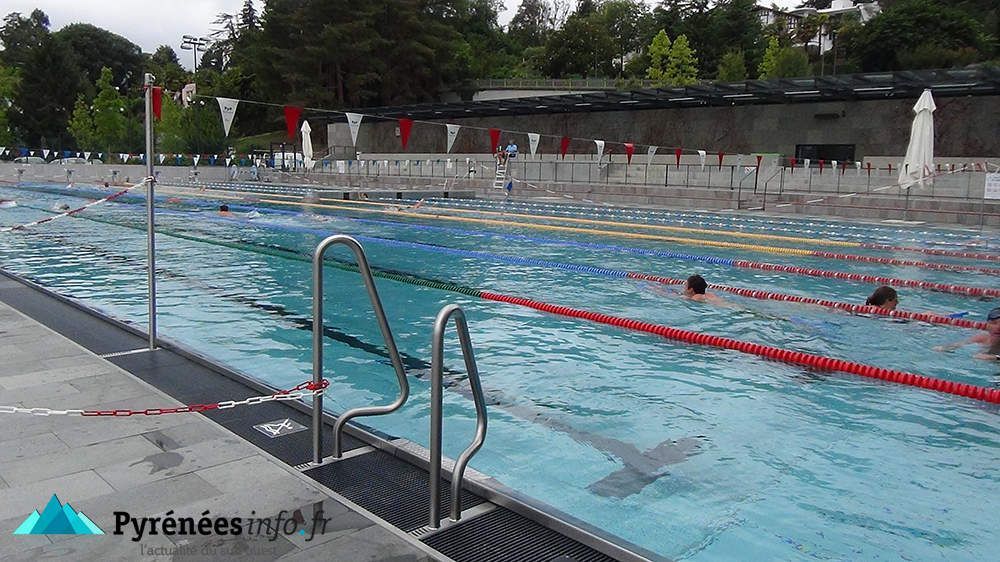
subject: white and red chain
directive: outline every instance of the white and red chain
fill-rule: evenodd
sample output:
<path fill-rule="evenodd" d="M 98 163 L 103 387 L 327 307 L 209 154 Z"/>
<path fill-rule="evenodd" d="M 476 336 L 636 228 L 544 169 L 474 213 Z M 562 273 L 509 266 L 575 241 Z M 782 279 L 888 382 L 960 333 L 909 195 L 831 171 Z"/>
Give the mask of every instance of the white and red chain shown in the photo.
<path fill-rule="evenodd" d="M 135 188 L 145 185 L 152 179 L 147 176 L 143 181 L 114 193 L 103 198 L 93 201 L 75 209 L 70 210 L 32 222 L 8 227 L 0 227 L 0 232 L 7 232 L 24 229 L 78 213 L 90 207 L 115 199 L 124 195 Z"/>
<path fill-rule="evenodd" d="M 142 410 L 121 409 L 109 410 L 90 410 L 72 409 L 62 410 L 46 408 L 26 408 L 14 406 L 0 406 L 0 413 L 17 413 L 41 416 L 64 415 L 123 417 L 138 415 L 157 415 L 179 413 L 203 412 L 213 410 L 229 409 L 237 406 L 258 404 L 266 402 L 296 400 L 309 396 L 317 396 L 323 394 L 329 385 L 329 381 L 324 379 L 319 382 L 307 381 L 287 390 L 279 390 L 270 395 L 256 396 L 236 401 L 225 401 L 207 404 L 194 404 L 177 407 L 159 408 L 149 408 Z"/>

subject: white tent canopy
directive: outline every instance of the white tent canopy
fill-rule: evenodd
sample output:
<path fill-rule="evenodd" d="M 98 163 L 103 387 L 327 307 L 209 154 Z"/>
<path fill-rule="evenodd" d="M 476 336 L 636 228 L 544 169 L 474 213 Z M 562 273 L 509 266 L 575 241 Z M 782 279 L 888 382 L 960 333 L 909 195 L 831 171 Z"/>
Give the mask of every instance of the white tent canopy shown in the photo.
<path fill-rule="evenodd" d="M 307 121 L 303 121 L 301 128 L 301 142 L 302 146 L 303 162 L 306 169 L 311 169 L 314 163 L 313 158 L 313 149 L 311 139 L 311 127 Z"/>
<path fill-rule="evenodd" d="M 907 189 L 917 183 L 922 187 L 926 183 L 932 183 L 932 176 L 934 169 L 934 128 L 933 113 L 936 108 L 931 92 L 928 88 L 922 94 L 913 108 L 915 115 L 912 125 L 910 139 L 904 160 L 900 169 L 898 184 L 903 188 Z"/>

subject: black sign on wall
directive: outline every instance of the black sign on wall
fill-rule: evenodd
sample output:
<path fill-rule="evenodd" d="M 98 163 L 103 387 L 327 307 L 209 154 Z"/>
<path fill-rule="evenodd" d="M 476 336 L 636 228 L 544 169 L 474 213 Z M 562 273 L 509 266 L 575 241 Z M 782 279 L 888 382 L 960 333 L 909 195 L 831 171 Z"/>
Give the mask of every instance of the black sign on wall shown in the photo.
<path fill-rule="evenodd" d="M 855 161 L 855 151 L 856 145 L 852 144 L 797 144 L 795 152 L 797 160 L 810 159 L 814 161 L 822 159 L 828 161 L 836 160 L 840 162 L 851 162 Z"/>

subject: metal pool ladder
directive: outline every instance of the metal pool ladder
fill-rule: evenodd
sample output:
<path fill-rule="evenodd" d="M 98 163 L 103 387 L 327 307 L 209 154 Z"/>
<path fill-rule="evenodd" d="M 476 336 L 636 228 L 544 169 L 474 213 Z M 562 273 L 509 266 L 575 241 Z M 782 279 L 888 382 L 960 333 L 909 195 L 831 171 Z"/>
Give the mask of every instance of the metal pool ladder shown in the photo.
<path fill-rule="evenodd" d="M 341 437 L 345 424 L 353 417 L 381 415 L 392 413 L 405 404 L 409 395 L 409 387 L 405 371 L 378 294 L 367 258 L 361 245 L 352 237 L 345 235 L 334 235 L 325 239 L 316 247 L 313 258 L 313 381 L 318 384 L 323 380 L 323 261 L 326 251 L 334 244 L 346 245 L 354 254 L 388 352 L 399 383 L 399 396 L 389 405 L 353 408 L 338 416 L 334 425 L 333 450 L 333 457 L 339 459 L 342 455 L 342 441 Z M 322 441 L 323 415 L 322 394 L 314 396 L 312 417 L 313 431 L 313 462 L 320 465 L 323 461 Z"/>
<path fill-rule="evenodd" d="M 431 375 L 430 460 L 429 475 L 430 504 L 429 525 L 433 530 L 440 527 L 439 507 L 442 454 L 443 363 L 444 341 L 444 332 L 449 319 L 454 315 L 456 327 L 477 414 L 475 438 L 456 460 L 451 477 L 451 512 L 450 517 L 453 522 L 461 519 L 461 492 L 465 469 L 470 459 L 481 447 L 485 440 L 487 429 L 487 412 L 481 383 L 464 312 L 458 305 L 453 304 L 443 307 L 435 319 L 432 338 Z"/>

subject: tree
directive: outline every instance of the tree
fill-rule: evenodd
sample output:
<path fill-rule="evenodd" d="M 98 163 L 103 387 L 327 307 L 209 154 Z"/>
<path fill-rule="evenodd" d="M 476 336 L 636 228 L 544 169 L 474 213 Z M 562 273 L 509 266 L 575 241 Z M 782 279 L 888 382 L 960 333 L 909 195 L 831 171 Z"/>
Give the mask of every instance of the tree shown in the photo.
<path fill-rule="evenodd" d="M 764 53 L 763 58 L 758 68 L 758 77 L 761 79 L 767 79 L 775 77 L 775 67 L 777 63 L 777 58 L 781 48 L 776 37 L 771 37 L 768 41 L 768 45 Z"/>
<path fill-rule="evenodd" d="M 618 64 L 618 75 L 623 76 L 627 57 L 643 47 L 641 31 L 649 15 L 648 8 L 639 0 L 607 0 L 600 5 L 599 12 L 603 25 L 607 30 L 614 48 L 615 58 Z"/>
<path fill-rule="evenodd" d="M 791 47 L 782 47 L 775 58 L 774 64 L 770 78 L 785 78 L 810 76 L 812 73 L 807 54 L 801 48 Z"/>
<path fill-rule="evenodd" d="M 30 145 L 51 148 L 61 148 L 63 142 L 70 140 L 66 134 L 67 124 L 75 102 L 80 82 L 79 74 L 70 54 L 62 43 L 54 40 L 49 36 L 38 46 L 29 51 L 20 72 L 20 86 L 15 96 L 10 116 L 12 125 L 19 131 L 20 140 Z"/>
<path fill-rule="evenodd" d="M 985 60 L 992 55 L 992 45 L 978 21 L 966 11 L 948 4 L 931 0 L 899 0 L 871 20 L 859 31 L 850 49 L 859 60 L 863 71 L 896 70 L 906 68 L 904 64 L 925 62 L 945 67 L 961 64 L 970 60 Z M 906 55 L 920 49 L 917 57 Z"/>
<path fill-rule="evenodd" d="M 544 0 L 523 0 L 520 4 L 508 27 L 507 34 L 514 45 L 521 51 L 531 47 L 542 46 L 553 28 L 553 12 L 549 4 Z"/>
<path fill-rule="evenodd" d="M 670 57 L 672 43 L 665 31 L 661 29 L 654 37 L 648 48 L 648 52 L 650 59 L 650 64 L 646 73 L 646 78 L 659 82 L 665 82 L 667 65 Z"/>
<path fill-rule="evenodd" d="M 117 88 L 112 82 L 113 77 L 111 69 L 105 67 L 101 72 L 97 85 L 98 93 L 94 100 L 93 105 L 95 140 L 99 148 L 109 153 L 114 149 L 120 147 L 126 129 L 124 112 L 125 108 L 125 103 Z"/>
<path fill-rule="evenodd" d="M 83 80 L 88 87 L 99 80 L 104 68 L 110 69 L 112 73 L 111 83 L 123 87 L 132 87 L 141 83 L 143 56 L 139 46 L 120 36 L 89 24 L 75 23 L 66 26 L 52 34 L 53 38 L 61 42 L 66 46 L 81 74 Z M 92 90 L 89 95 L 94 95 Z"/>
<path fill-rule="evenodd" d="M 83 93 L 76 101 L 72 115 L 68 122 L 68 129 L 70 133 L 76 141 L 76 147 L 83 149 L 89 149 L 99 146 L 97 142 L 92 109 L 85 99 Z"/>
<path fill-rule="evenodd" d="M 722 57 L 717 70 L 717 80 L 723 82 L 734 82 L 743 81 L 747 79 L 746 63 L 742 51 L 729 51 Z"/>
<path fill-rule="evenodd" d="M 707 12 L 707 22 L 688 28 L 687 33 L 694 34 L 694 47 L 698 53 L 701 71 L 706 75 L 715 72 L 724 53 L 733 50 L 741 50 L 751 65 L 757 64 L 762 55 L 764 38 L 761 21 L 754 10 L 756 4 L 756 0 L 719 0 L 714 8 Z"/>
<path fill-rule="evenodd" d="M 157 84 L 163 84 L 168 90 L 175 91 L 179 91 L 189 80 L 190 74 L 182 68 L 176 53 L 169 45 L 161 45 L 156 50 L 148 59 L 145 63 L 145 70 L 155 75 Z"/>
<path fill-rule="evenodd" d="M 673 86 L 685 86 L 694 84 L 698 82 L 698 62 L 695 51 L 690 47 L 686 35 L 682 34 L 675 39 L 671 48 L 664 78 L 667 83 Z"/>
<path fill-rule="evenodd" d="M 49 37 L 49 18 L 42 10 L 34 9 L 27 19 L 17 12 L 9 13 L 4 19 L 4 24 L 0 31 L 0 41 L 3 45 L 3 49 L 0 53 L 0 62 L 11 67 L 20 68 L 27 62 L 31 51 L 40 47 Z"/>
<path fill-rule="evenodd" d="M 549 76 L 557 78 L 569 76 L 610 76 L 614 71 L 613 60 L 615 49 L 611 35 L 603 24 L 594 3 L 587 0 L 583 0 L 578 4 L 576 12 L 569 16 L 561 29 L 553 33 L 546 45 L 547 64 L 545 70 Z"/>
<path fill-rule="evenodd" d="M 5 145 L 10 145 L 15 141 L 15 137 L 11 129 L 8 111 L 14 97 L 18 89 L 19 81 L 19 76 L 15 68 L 0 66 L 0 144 Z"/>

